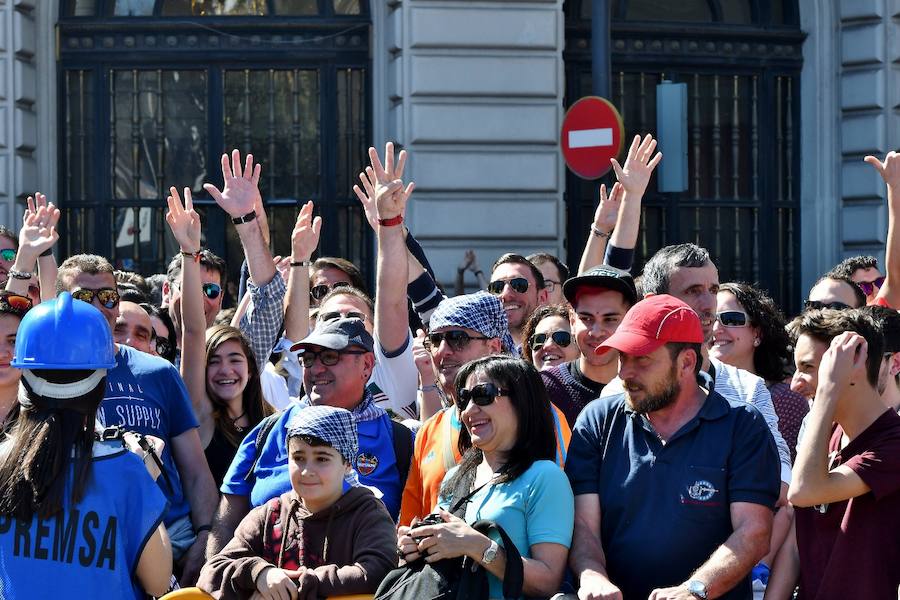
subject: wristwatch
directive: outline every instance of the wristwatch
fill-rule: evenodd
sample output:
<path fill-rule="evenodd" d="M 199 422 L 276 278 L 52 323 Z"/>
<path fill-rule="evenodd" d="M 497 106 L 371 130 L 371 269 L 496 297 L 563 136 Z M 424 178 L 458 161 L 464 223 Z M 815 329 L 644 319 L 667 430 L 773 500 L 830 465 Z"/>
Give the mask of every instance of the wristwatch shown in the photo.
<path fill-rule="evenodd" d="M 490 564 L 494 561 L 499 550 L 498 544 L 494 541 L 490 539 L 490 544 L 483 554 L 482 561 L 485 565 Z"/>
<path fill-rule="evenodd" d="M 690 580 L 687 584 L 688 592 L 693 596 L 702 600 L 708 600 L 708 593 L 706 584 L 701 581 L 697 580 Z"/>

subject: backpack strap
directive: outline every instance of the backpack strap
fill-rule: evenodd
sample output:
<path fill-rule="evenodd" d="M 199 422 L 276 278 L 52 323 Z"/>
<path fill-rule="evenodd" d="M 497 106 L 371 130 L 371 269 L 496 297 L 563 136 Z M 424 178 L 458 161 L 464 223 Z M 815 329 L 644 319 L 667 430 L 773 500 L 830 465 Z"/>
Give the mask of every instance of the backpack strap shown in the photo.
<path fill-rule="evenodd" d="M 248 481 L 255 477 L 254 472 L 262 453 L 262 449 L 269 435 L 282 413 L 274 413 L 265 418 L 262 422 L 254 442 L 254 458 L 244 477 L 244 481 Z"/>
<path fill-rule="evenodd" d="M 517 599 L 521 597 L 524 583 L 524 571 L 522 559 L 520 553 L 503 528 L 494 521 L 486 520 L 480 520 L 472 524 L 473 529 L 487 536 L 491 532 L 496 532 L 502 540 L 502 544 L 506 557 L 506 565 L 502 583 L 503 589 L 503 598 L 508 599 Z"/>
<path fill-rule="evenodd" d="M 404 425 L 396 421 L 389 419 L 392 427 L 392 443 L 396 463 L 400 477 L 400 488 L 404 489 L 409 473 L 414 451 L 411 431 Z"/>

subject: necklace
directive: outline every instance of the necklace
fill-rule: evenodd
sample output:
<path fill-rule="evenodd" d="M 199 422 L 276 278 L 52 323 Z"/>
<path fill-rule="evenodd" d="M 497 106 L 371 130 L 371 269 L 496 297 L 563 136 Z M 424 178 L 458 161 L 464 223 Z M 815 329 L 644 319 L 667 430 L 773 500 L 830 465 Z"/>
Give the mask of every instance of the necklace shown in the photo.
<path fill-rule="evenodd" d="M 237 433 L 242 433 L 245 431 L 246 427 L 237 424 L 237 421 L 244 417 L 247 414 L 245 409 L 245 411 L 235 418 L 231 420 L 232 426 Z"/>

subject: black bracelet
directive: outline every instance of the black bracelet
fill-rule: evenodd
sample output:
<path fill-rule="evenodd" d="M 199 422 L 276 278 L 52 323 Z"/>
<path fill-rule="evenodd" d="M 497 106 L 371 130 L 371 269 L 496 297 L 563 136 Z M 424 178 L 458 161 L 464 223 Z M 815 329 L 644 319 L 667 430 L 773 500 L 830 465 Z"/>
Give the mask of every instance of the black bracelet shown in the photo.
<path fill-rule="evenodd" d="M 52 255 L 52 247 L 46 250 L 39 255 L 41 257 L 49 256 Z"/>
<path fill-rule="evenodd" d="M 483 275 L 483 271 L 479 269 L 479 270 L 474 271 L 474 275 L 477 277 L 480 273 L 481 274 Z"/>
<path fill-rule="evenodd" d="M 252 211 L 240 217 L 234 217 L 231 219 L 232 223 L 236 225 L 250 222 L 256 219 L 257 215 L 256 211 L 252 209 Z"/>
<path fill-rule="evenodd" d="M 291 267 L 308 267 L 312 265 L 312 261 L 308 260 L 304 260 L 306 261 L 291 261 L 290 264 Z"/>
<path fill-rule="evenodd" d="M 204 531 L 211 532 L 212 526 L 211 524 L 206 524 L 195 528 L 195 535 L 198 535 Z"/>

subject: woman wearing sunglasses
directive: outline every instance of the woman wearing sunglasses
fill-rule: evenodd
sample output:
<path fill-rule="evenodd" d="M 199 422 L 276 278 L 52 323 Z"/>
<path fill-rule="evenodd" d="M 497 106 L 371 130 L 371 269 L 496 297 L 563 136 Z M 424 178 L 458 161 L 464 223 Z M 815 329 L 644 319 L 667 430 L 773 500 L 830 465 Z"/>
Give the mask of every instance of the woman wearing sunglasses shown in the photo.
<path fill-rule="evenodd" d="M 0 442 L 15 423 L 19 413 L 19 405 L 17 400 L 21 370 L 11 366 L 14 354 L 16 337 L 19 325 L 26 312 L 33 306 L 30 298 L 6 291 L 0 291 Z"/>
<path fill-rule="evenodd" d="M 183 260 L 181 273 L 182 351 L 180 370 L 191 398 L 195 413 L 200 424 L 199 433 L 212 474 L 218 488 L 246 433 L 272 411 L 262 395 L 258 365 L 248 342 L 238 329 L 230 326 L 218 325 L 207 330 L 205 316 L 200 261 L 200 220 L 193 208 L 189 189 L 185 188 L 185 202 L 183 206 L 175 188 L 171 188 L 168 199 L 169 211 L 165 217 L 180 247 Z"/>
<path fill-rule="evenodd" d="M 460 432 L 459 448 L 463 455 L 460 465 L 449 471 L 443 480 L 437 511 L 443 523 L 417 527 L 413 538 L 408 527 L 399 528 L 399 548 L 405 560 L 410 561 L 424 555 L 428 562 L 467 555 L 489 571 L 490 598 L 503 598 L 501 583 L 505 567 L 505 554 L 497 542 L 474 530 L 469 524 L 481 519 L 493 520 L 505 530 L 524 560 L 524 594 L 530 596 L 550 596 L 557 592 L 563 577 L 574 524 L 574 497 L 563 471 L 552 461 L 556 450 L 549 403 L 538 372 L 532 366 L 520 359 L 495 355 L 471 361 L 461 368 L 456 378 L 457 406 L 463 427 Z M 473 492 L 464 509 L 464 520 L 452 515 L 446 510 L 469 492 Z"/>
<path fill-rule="evenodd" d="M 523 329 L 523 339 L 527 341 L 523 345 L 522 352 L 523 358 L 540 370 L 575 360 L 580 355 L 571 332 L 570 319 L 570 310 L 567 305 L 559 304 L 540 306 L 530 316 Z"/>

